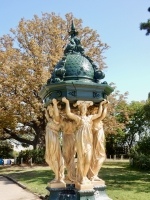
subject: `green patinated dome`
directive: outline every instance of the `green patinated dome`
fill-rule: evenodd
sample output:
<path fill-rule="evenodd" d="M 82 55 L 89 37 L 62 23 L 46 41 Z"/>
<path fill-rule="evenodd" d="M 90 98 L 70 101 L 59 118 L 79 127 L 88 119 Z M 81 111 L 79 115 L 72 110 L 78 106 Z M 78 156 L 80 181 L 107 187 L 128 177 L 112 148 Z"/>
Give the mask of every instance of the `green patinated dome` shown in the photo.
<path fill-rule="evenodd" d="M 82 78 L 89 79 L 93 80 L 94 76 L 94 70 L 91 64 L 86 58 L 79 54 L 70 54 L 68 55 L 67 56 L 65 66 L 64 66 L 66 70 L 65 77 L 64 77 L 66 80 L 74 78 Z"/>
<path fill-rule="evenodd" d="M 77 80 L 81 79 L 86 81 L 86 79 L 89 80 L 93 80 L 94 76 L 94 70 L 90 62 L 84 57 L 80 54 L 75 53 L 73 54 L 68 54 L 66 57 L 65 63 L 64 66 L 65 71 L 64 80 L 73 80 L 77 79 Z M 54 71 L 56 72 L 59 69 L 61 69 L 62 59 L 56 66 Z"/>

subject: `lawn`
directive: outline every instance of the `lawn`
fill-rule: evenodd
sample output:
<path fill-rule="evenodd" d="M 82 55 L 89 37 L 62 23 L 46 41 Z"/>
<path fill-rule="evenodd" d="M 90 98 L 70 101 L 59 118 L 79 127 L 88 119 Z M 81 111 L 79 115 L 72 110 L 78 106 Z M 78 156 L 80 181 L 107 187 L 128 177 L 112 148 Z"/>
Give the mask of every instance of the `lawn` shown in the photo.
<path fill-rule="evenodd" d="M 150 172 L 143 172 L 136 170 L 134 170 L 130 168 L 128 163 L 126 162 L 105 162 L 99 174 L 100 177 L 104 180 L 105 180 L 107 187 L 106 191 L 109 197 L 115 200 L 149 200 L 150 198 Z M 46 195 L 47 193 L 46 187 L 48 182 L 54 178 L 54 174 L 53 173 L 49 168 L 50 167 L 36 167 L 38 166 L 32 167 L 4 167 L 0 167 L 1 174 L 5 174 L 13 178 L 18 181 L 24 185 L 30 190 L 35 193 Z"/>

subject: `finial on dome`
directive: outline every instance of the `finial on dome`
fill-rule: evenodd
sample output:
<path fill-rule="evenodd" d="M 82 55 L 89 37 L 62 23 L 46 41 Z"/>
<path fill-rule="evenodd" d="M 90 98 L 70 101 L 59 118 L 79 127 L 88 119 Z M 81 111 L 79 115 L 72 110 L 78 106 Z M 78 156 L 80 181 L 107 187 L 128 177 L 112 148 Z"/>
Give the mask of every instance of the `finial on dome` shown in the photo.
<path fill-rule="evenodd" d="M 78 35 L 78 31 L 76 31 L 75 26 L 73 21 L 72 19 L 71 30 L 69 33 L 69 36 L 70 34 L 72 38 L 73 37 L 77 35 Z"/>

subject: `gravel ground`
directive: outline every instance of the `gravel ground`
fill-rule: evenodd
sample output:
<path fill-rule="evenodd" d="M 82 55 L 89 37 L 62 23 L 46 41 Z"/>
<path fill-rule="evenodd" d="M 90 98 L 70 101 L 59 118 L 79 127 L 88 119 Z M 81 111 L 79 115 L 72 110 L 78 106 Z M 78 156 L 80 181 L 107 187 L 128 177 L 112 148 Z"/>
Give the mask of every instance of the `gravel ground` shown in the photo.
<path fill-rule="evenodd" d="M 14 182 L 5 177 L 1 176 L 0 177 L 0 199 L 3 200 L 39 200 L 40 198 L 34 194 L 32 194 L 32 193 L 25 189 L 24 189 Z"/>

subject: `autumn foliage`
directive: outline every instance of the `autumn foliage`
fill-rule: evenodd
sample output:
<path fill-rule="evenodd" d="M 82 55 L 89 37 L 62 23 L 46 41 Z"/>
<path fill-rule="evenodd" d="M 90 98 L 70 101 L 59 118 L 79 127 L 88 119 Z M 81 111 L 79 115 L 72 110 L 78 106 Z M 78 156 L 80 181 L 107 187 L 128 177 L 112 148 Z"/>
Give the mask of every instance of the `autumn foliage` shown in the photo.
<path fill-rule="evenodd" d="M 16 29 L 11 29 L 10 35 L 5 35 L 0 37 L 0 140 L 11 139 L 15 139 L 22 143 L 34 145 L 34 148 L 43 144 L 45 129 L 45 118 L 41 99 L 38 97 L 38 93 L 43 85 L 46 84 L 47 79 L 50 78 L 50 73 L 63 55 L 63 52 L 69 40 L 68 32 L 71 24 L 72 18 L 74 19 L 74 23 L 81 39 L 82 44 L 85 49 L 85 53 L 89 56 L 96 62 L 100 69 L 103 69 L 107 67 L 104 62 L 103 52 L 109 48 L 108 45 L 102 42 L 98 33 L 88 27 L 82 27 L 82 19 L 76 19 L 71 13 L 67 14 L 64 19 L 54 13 L 49 14 L 45 12 L 40 19 L 36 14 L 32 20 L 21 19 Z M 119 101 L 112 96 L 111 98 L 112 106 L 110 106 L 110 113 L 107 119 L 108 128 L 108 132 L 115 132 L 115 128 L 119 126 L 115 119 L 113 105 L 118 103 Z"/>

